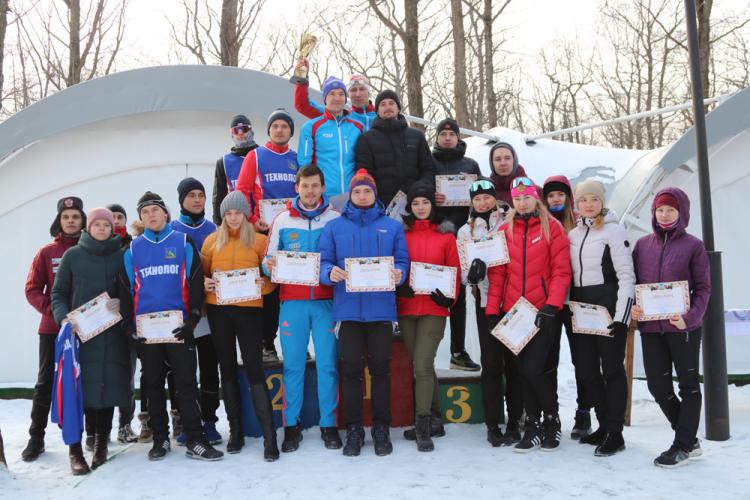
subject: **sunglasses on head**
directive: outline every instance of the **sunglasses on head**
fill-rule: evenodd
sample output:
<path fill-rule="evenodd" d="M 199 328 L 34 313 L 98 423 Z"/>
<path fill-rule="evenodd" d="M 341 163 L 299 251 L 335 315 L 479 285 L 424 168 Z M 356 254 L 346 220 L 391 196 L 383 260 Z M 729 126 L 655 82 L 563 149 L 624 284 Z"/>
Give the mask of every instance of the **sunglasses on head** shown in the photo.
<path fill-rule="evenodd" d="M 530 179 L 526 177 L 518 177 L 512 180 L 512 187 L 513 189 L 517 189 L 521 185 L 529 187 L 533 187 L 535 186 L 534 182 Z"/>
<path fill-rule="evenodd" d="M 250 131 L 251 127 L 248 125 L 240 124 L 242 125 L 237 125 L 231 128 L 231 131 L 235 134 L 246 133 Z"/>
<path fill-rule="evenodd" d="M 477 191 L 481 189 L 488 190 L 494 190 L 494 185 L 490 181 L 486 180 L 477 180 L 472 183 L 470 187 L 471 192 Z"/>

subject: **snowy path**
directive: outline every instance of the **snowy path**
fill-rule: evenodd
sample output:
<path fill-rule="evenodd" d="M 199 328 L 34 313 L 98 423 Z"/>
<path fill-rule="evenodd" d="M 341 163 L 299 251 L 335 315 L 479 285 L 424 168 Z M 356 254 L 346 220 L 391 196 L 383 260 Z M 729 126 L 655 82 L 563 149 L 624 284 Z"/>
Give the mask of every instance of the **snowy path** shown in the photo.
<path fill-rule="evenodd" d="M 400 429 L 393 430 L 394 452 L 390 457 L 376 458 L 369 438 L 360 458 L 344 458 L 339 451 L 324 450 L 316 427 L 304 432 L 305 438 L 298 452 L 283 455 L 277 463 L 263 463 L 260 439 L 248 439 L 244 451 L 213 464 L 186 459 L 183 448 L 175 448 L 164 462 L 147 462 L 146 455 L 149 445 L 136 444 L 75 486 L 81 480 L 69 474 L 67 451 L 57 430 L 49 427 L 45 453 L 32 465 L 20 461 L 20 453 L 26 441 L 30 400 L 0 400 L 0 422 L 11 474 L 0 472 L 0 499 L 75 498 L 195 498 L 326 499 L 398 498 L 403 499 L 452 498 L 597 498 L 608 497 L 635 498 L 750 498 L 750 387 L 729 387 L 733 438 L 724 443 L 703 441 L 704 456 L 677 470 L 663 470 L 652 466 L 652 459 L 669 446 L 672 434 L 660 411 L 648 393 L 645 382 L 636 380 L 634 387 L 633 426 L 624 430 L 628 450 L 612 458 L 594 458 L 592 447 L 575 443 L 567 437 L 571 427 L 575 396 L 570 362 L 563 358 L 560 369 L 560 397 L 564 439 L 560 450 L 550 454 L 537 451 L 521 456 L 507 448 L 493 449 L 485 442 L 484 425 L 447 425 L 447 437 L 437 439 L 435 453 L 418 453 L 413 443 L 403 440 Z M 227 427 L 223 417 L 218 428 L 226 437 Z M 122 447 L 114 442 L 109 451 L 117 452 Z"/>

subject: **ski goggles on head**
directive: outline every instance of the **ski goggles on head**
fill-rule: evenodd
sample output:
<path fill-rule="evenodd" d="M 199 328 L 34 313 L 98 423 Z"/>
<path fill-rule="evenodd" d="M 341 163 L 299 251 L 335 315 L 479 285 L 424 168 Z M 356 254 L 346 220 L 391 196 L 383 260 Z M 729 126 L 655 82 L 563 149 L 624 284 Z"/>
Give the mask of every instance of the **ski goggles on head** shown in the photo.
<path fill-rule="evenodd" d="M 521 186 L 531 187 L 535 187 L 535 183 L 530 179 L 527 177 L 517 177 L 513 179 L 511 186 L 512 189 L 518 189 L 520 185 Z"/>
<path fill-rule="evenodd" d="M 357 85 L 361 85 L 369 90 L 369 86 L 367 78 L 363 75 L 359 74 L 353 74 L 350 78 L 347 88 L 350 89 Z"/>
<path fill-rule="evenodd" d="M 475 192 L 483 190 L 491 190 L 494 192 L 495 188 L 491 181 L 481 179 L 473 182 L 470 186 L 470 192 Z"/>
<path fill-rule="evenodd" d="M 532 180 L 526 177 L 518 177 L 513 179 L 511 187 L 511 197 L 529 196 L 540 199 L 539 190 Z"/>
<path fill-rule="evenodd" d="M 250 131 L 251 127 L 248 125 L 243 124 L 239 124 L 231 128 L 232 133 L 235 134 L 246 133 Z"/>

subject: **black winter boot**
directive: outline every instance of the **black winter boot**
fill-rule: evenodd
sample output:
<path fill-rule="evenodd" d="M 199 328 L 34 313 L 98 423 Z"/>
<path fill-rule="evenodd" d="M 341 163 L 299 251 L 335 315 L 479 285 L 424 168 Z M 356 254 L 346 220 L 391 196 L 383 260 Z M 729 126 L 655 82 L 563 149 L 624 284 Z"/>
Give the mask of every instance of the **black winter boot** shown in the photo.
<path fill-rule="evenodd" d="M 611 456 L 625 449 L 624 439 L 621 432 L 608 432 L 605 437 L 601 445 L 597 446 L 595 450 L 595 456 L 600 457 L 606 457 Z"/>
<path fill-rule="evenodd" d="M 88 474 L 91 470 L 84 457 L 81 442 L 69 446 L 69 457 L 72 474 L 76 476 Z"/>
<path fill-rule="evenodd" d="M 513 446 L 521 441 L 522 438 L 519 423 L 517 420 L 510 420 L 506 426 L 505 434 L 505 438 L 503 446 Z"/>
<path fill-rule="evenodd" d="M 251 387 L 251 395 L 255 413 L 262 431 L 264 440 L 264 461 L 271 462 L 277 460 L 280 456 L 277 444 L 277 438 L 273 412 L 270 398 L 265 384 L 253 384 Z"/>
<path fill-rule="evenodd" d="M 39 456 L 39 455 L 45 451 L 45 447 L 44 438 L 39 436 L 32 436 L 29 440 L 26 447 L 22 452 L 21 456 L 23 461 L 27 462 L 31 462 L 36 460 Z"/>
<path fill-rule="evenodd" d="M 416 442 L 418 451 L 423 452 L 429 452 L 434 451 L 434 444 L 430 436 L 431 432 L 431 424 L 429 415 L 416 416 Z"/>
<path fill-rule="evenodd" d="M 382 456 L 389 455 L 393 450 L 393 446 L 390 440 L 389 427 L 384 424 L 375 424 L 372 428 L 371 433 L 374 443 L 375 452 L 377 456 Z"/>
<path fill-rule="evenodd" d="M 335 427 L 320 427 L 321 438 L 324 443 L 325 448 L 330 449 L 341 449 L 343 445 L 338 429 Z"/>
<path fill-rule="evenodd" d="M 487 426 L 487 440 L 491 445 L 493 447 L 499 447 L 505 444 L 505 437 L 502 432 L 499 426 Z"/>
<path fill-rule="evenodd" d="M 445 428 L 440 415 L 433 413 L 430 417 L 430 437 L 441 437 L 445 436 Z M 411 428 L 403 431 L 403 437 L 407 440 L 413 441 L 416 440 L 416 428 Z"/>
<path fill-rule="evenodd" d="M 576 410 L 574 425 L 570 435 L 571 439 L 578 440 L 590 434 L 591 432 L 591 422 L 590 411 L 586 409 L 579 409 Z"/>
<path fill-rule="evenodd" d="M 579 441 L 582 444 L 588 444 L 592 445 L 597 446 L 601 445 L 606 435 L 606 431 L 604 427 L 600 426 L 597 430 L 590 434 L 581 438 Z"/>
<path fill-rule="evenodd" d="M 281 451 L 285 453 L 292 452 L 297 450 L 303 438 L 300 427 L 297 425 L 292 426 L 288 426 L 284 428 L 284 437 L 281 448 Z"/>
<path fill-rule="evenodd" d="M 343 455 L 352 457 L 355 456 L 359 456 L 361 448 L 364 444 L 365 434 L 363 427 L 361 425 L 353 424 L 348 425 L 345 440 L 345 444 L 343 448 Z"/>
<path fill-rule="evenodd" d="M 229 438 L 227 442 L 226 451 L 230 454 L 234 454 L 239 453 L 244 446 L 245 442 L 241 421 L 237 420 L 230 420 L 229 424 L 230 430 Z"/>
<path fill-rule="evenodd" d="M 107 459 L 108 449 L 109 433 L 104 434 L 98 432 L 95 436 L 91 466 L 93 470 L 105 463 Z"/>

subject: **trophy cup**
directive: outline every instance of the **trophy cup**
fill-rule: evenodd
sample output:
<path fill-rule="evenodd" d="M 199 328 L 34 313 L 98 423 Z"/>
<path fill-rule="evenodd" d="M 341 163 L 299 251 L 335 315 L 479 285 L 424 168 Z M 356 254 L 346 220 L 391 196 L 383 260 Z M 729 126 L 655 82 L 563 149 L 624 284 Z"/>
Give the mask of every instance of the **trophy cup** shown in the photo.
<path fill-rule="evenodd" d="M 307 33 L 303 33 L 301 37 L 299 52 L 299 56 L 306 58 L 308 57 L 316 45 L 318 40 L 314 35 Z M 295 68 L 293 76 L 290 78 L 290 82 L 294 84 L 300 83 L 301 84 L 308 84 L 308 69 L 303 67 L 301 68 Z"/>

